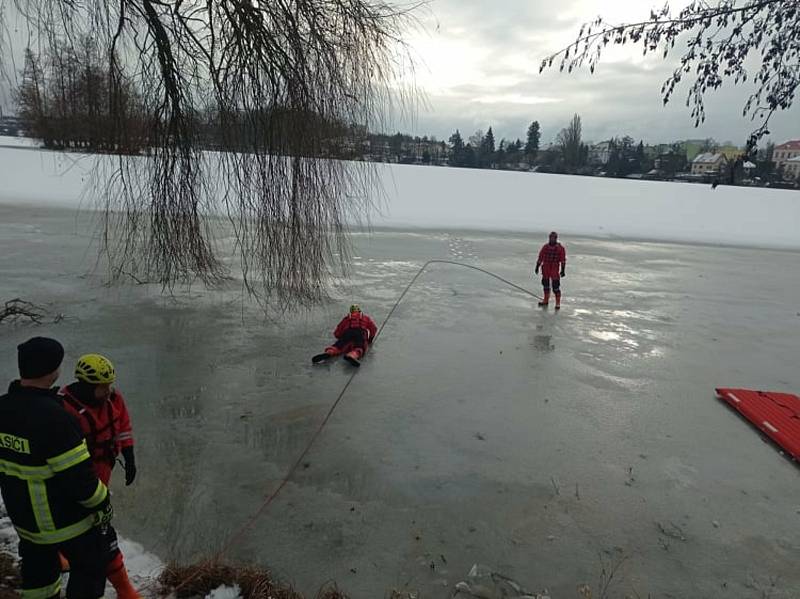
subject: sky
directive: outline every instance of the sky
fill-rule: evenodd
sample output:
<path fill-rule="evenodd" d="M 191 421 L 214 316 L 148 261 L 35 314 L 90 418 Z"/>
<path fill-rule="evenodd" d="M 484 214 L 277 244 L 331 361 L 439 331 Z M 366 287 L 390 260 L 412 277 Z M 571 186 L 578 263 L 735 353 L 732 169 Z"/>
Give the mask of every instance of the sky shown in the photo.
<path fill-rule="evenodd" d="M 497 140 L 523 138 L 530 122 L 537 119 L 541 123 L 543 145 L 553 141 L 575 112 L 582 116 L 584 139 L 597 142 L 611 137 L 627 135 L 653 143 L 712 137 L 718 141 L 742 144 L 756 125 L 741 113 L 750 87 L 727 85 L 707 97 L 707 121 L 696 129 L 685 104 L 687 85 L 680 87 L 670 104 L 664 107 L 659 89 L 674 67 L 677 57 L 664 60 L 659 55 L 641 56 L 641 48 L 610 48 L 593 76 L 586 70 L 565 74 L 556 68 L 539 73 L 541 59 L 573 42 L 582 24 L 601 15 L 615 24 L 646 19 L 654 5 L 660 6 L 664 0 L 424 0 L 427 4 L 415 12 L 418 24 L 405 35 L 416 64 L 414 79 L 423 96 L 411 118 L 395 118 L 387 129 L 446 139 L 458 128 L 465 138 L 492 125 Z M 773 117 L 770 139 L 780 143 L 789 139 L 800 139 L 800 99 L 791 110 Z M 8 114 L 11 104 L 7 81 L 0 81 L 0 108 Z M 687 0 L 673 0 L 672 6 L 679 9 Z M 395 0 L 405 5 L 417 0 Z"/>
<path fill-rule="evenodd" d="M 685 84 L 665 108 L 659 90 L 675 64 L 675 59 L 665 61 L 659 56 L 642 57 L 641 49 L 616 48 L 606 53 L 594 76 L 586 70 L 567 75 L 555 69 L 538 74 L 541 59 L 573 42 L 582 24 L 602 15 L 615 24 L 646 19 L 652 7 L 664 5 L 661 0 L 433 0 L 418 14 L 420 26 L 407 37 L 417 60 L 416 82 L 425 93 L 425 103 L 418 108 L 415 119 L 397 124 L 400 129 L 417 134 L 431 134 L 446 140 L 456 127 L 466 136 L 492 126 L 496 138 L 524 138 L 528 123 L 537 119 L 542 127 L 542 143 L 551 142 L 576 112 L 582 116 L 584 138 L 596 141 L 627 134 L 657 144 L 680 139 L 712 137 L 720 142 L 743 143 L 755 126 L 742 112 L 749 88 L 729 85 L 709 96 L 706 123 L 696 130 L 685 103 L 687 88 Z M 800 138 L 800 101 L 792 110 L 773 118 L 772 137 L 778 142 Z M 670 4 L 681 8 L 679 0 Z"/>

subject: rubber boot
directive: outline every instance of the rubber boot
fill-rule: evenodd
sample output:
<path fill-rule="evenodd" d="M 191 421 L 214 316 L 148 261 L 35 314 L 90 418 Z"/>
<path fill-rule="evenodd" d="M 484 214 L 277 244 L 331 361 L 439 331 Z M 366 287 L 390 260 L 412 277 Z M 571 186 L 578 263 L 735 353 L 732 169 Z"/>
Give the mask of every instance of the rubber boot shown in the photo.
<path fill-rule="evenodd" d="M 363 351 L 359 348 L 356 348 L 345 355 L 344 359 L 354 367 L 360 367 L 360 360 L 363 355 Z"/>
<path fill-rule="evenodd" d="M 544 296 L 543 300 L 538 303 L 539 307 L 547 307 L 549 304 L 550 294 L 550 290 L 545 290 L 544 292 Z"/>
<path fill-rule="evenodd" d="M 341 352 L 336 348 L 331 346 L 326 349 L 324 353 L 318 354 L 312 357 L 312 363 L 316 364 L 327 360 L 336 356 Z"/>
<path fill-rule="evenodd" d="M 117 557 L 113 559 L 109 565 L 107 573 L 107 578 L 114 588 L 118 599 L 142 599 L 139 594 L 130 582 L 126 568 L 125 568 L 121 553 Z"/>
<path fill-rule="evenodd" d="M 561 292 L 559 292 L 561 291 L 555 292 L 555 308 L 556 310 L 560 310 L 561 305 Z"/>

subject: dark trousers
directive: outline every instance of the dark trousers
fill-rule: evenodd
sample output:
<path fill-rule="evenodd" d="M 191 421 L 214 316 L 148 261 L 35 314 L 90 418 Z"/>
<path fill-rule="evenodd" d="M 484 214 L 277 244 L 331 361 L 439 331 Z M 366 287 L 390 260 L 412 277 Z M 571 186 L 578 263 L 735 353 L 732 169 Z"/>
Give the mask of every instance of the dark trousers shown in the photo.
<path fill-rule="evenodd" d="M 61 564 L 58 555 L 59 551 L 70 563 L 70 572 L 66 595 L 67 599 L 97 599 L 103 597 L 105 588 L 107 567 L 117 546 L 117 538 L 114 529 L 109 526 L 104 532 L 97 527 L 67 542 L 54 545 L 38 545 L 20 538 L 19 553 L 21 560 L 22 594 L 23 599 L 46 599 L 60 597 Z"/>
<path fill-rule="evenodd" d="M 551 287 L 551 280 L 552 282 L 552 288 L 555 293 L 560 293 L 560 278 L 552 278 L 542 277 L 542 283 L 544 291 L 549 291 Z"/>
<path fill-rule="evenodd" d="M 342 337 L 335 342 L 333 346 L 342 352 L 348 352 L 359 347 L 362 351 L 362 354 L 365 354 L 367 350 L 367 333 L 362 329 L 348 329 L 342 336 Z"/>

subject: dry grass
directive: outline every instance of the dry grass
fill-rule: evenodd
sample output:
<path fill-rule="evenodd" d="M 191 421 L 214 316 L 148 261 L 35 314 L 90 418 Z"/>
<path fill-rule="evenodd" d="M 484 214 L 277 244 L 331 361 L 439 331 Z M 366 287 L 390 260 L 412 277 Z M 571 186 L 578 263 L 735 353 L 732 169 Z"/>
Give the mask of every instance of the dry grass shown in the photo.
<path fill-rule="evenodd" d="M 277 582 L 267 570 L 254 566 L 238 567 L 216 562 L 204 562 L 190 566 L 169 565 L 160 576 L 161 593 L 165 596 L 174 592 L 178 598 L 203 597 L 220 586 L 230 586 L 239 585 L 243 599 L 306 599 L 288 585 Z M 331 584 L 326 586 L 317 593 L 316 599 L 348 599 L 347 595 Z"/>

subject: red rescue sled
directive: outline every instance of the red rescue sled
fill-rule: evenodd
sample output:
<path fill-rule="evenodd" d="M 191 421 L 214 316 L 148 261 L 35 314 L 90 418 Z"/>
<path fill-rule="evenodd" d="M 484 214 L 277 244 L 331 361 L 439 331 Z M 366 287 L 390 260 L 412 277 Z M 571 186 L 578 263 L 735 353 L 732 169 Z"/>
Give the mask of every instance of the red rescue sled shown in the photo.
<path fill-rule="evenodd" d="M 796 460 L 800 462 L 800 397 L 791 394 L 740 389 L 716 388 L 717 395 L 740 413 Z"/>

